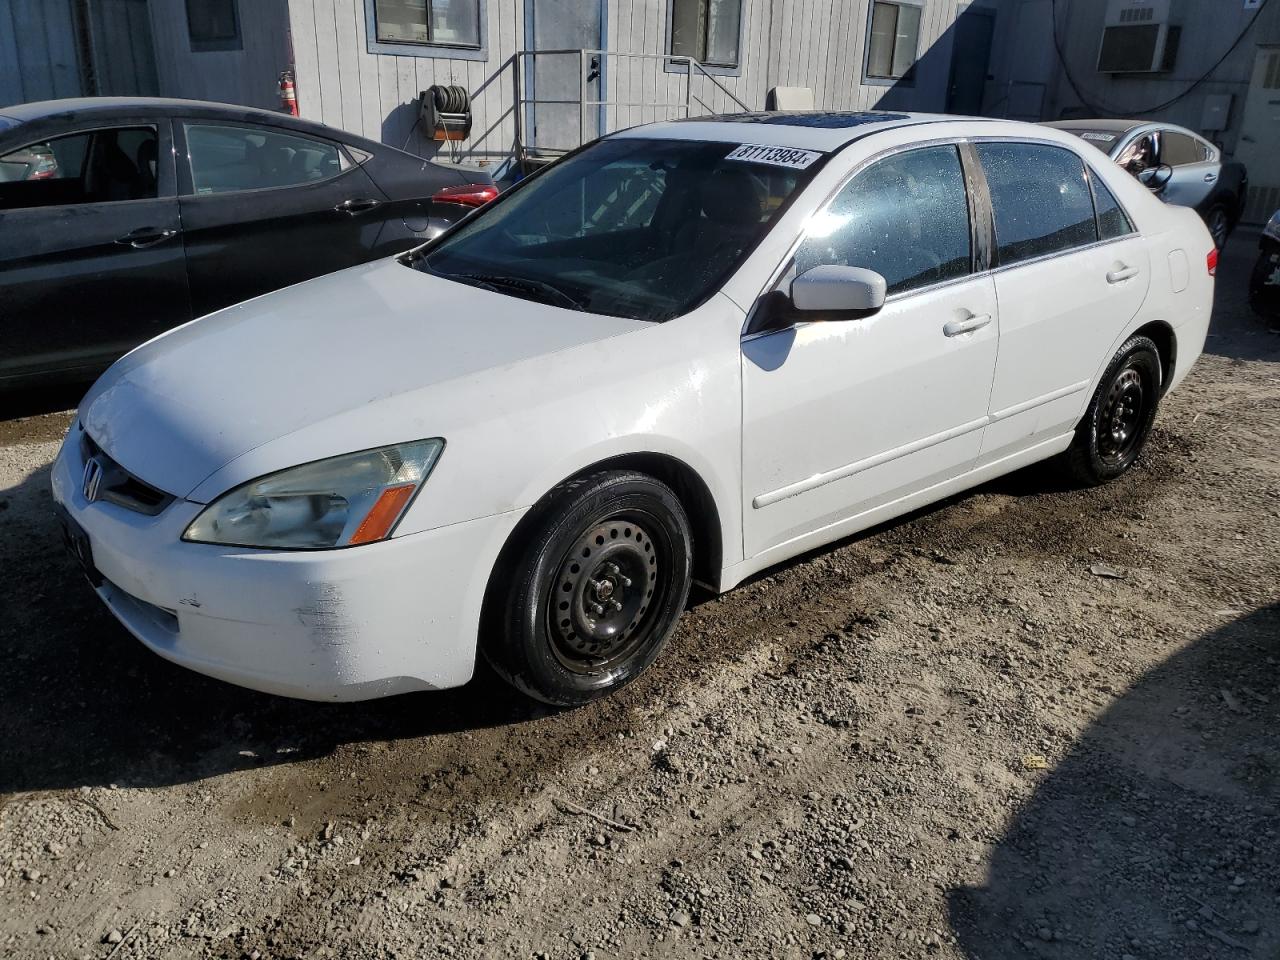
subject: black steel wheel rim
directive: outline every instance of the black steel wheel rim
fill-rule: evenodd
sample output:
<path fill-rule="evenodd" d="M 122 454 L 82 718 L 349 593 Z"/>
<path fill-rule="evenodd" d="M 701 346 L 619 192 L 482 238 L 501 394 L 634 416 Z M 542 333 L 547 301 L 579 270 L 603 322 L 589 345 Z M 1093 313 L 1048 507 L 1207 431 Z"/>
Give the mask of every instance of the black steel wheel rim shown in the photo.
<path fill-rule="evenodd" d="M 567 670 L 584 675 L 611 671 L 645 645 L 652 633 L 670 575 L 668 558 L 651 531 L 661 528 L 653 518 L 639 513 L 624 513 L 594 523 L 577 537 L 559 564 L 547 595 L 547 627 L 555 657 Z"/>
<path fill-rule="evenodd" d="M 1140 372 L 1133 367 L 1125 367 L 1113 381 L 1099 415 L 1097 441 L 1099 457 L 1106 463 L 1120 463 L 1133 454 L 1140 440 L 1148 401 L 1147 393 Z"/>

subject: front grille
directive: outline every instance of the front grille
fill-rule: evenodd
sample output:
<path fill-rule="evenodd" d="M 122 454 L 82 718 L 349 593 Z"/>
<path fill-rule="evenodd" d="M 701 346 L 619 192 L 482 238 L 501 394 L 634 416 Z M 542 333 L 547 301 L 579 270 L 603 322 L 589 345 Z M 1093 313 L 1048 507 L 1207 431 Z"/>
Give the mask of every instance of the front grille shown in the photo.
<path fill-rule="evenodd" d="M 101 467 L 101 476 L 97 483 L 95 499 L 110 502 L 129 510 L 151 516 L 156 516 L 165 510 L 176 498 L 145 483 L 132 475 L 104 452 L 82 427 L 81 452 L 83 462 L 88 463 L 92 457 Z"/>

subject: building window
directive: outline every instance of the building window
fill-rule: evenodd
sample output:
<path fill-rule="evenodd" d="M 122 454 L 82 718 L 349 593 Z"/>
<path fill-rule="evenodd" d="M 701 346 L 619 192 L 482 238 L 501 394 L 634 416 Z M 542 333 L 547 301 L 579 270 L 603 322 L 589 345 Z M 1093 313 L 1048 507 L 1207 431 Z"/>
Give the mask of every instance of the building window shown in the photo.
<path fill-rule="evenodd" d="M 479 0 L 376 0 L 376 41 L 382 43 L 415 44 L 480 49 L 481 41 Z"/>
<path fill-rule="evenodd" d="M 186 0 L 186 7 L 190 44 L 192 52 L 222 51 L 243 49 L 237 5 L 237 0 Z"/>
<path fill-rule="evenodd" d="M 742 0 L 671 0 L 669 43 L 669 53 L 673 56 L 688 57 L 711 66 L 734 68 L 738 67 L 741 29 Z"/>
<path fill-rule="evenodd" d="M 912 79 L 917 55 L 921 9 L 917 4 L 876 0 L 871 9 L 866 70 L 866 78 L 885 80 Z"/>

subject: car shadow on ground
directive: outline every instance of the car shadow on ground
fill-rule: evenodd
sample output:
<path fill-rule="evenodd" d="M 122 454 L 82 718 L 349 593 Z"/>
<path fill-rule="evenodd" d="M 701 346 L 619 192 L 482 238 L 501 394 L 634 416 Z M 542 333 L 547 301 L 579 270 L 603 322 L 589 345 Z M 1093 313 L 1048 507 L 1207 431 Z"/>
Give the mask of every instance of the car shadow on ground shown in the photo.
<path fill-rule="evenodd" d="M 985 885 L 952 890 L 949 916 L 964 954 L 984 960 L 1044 958 L 1280 956 L 1280 839 L 1277 835 L 1280 794 L 1280 612 L 1279 603 L 1242 617 L 1204 636 L 1144 676 L 1108 709 L 1045 776 L 1029 803 L 1023 804 L 994 848 Z"/>

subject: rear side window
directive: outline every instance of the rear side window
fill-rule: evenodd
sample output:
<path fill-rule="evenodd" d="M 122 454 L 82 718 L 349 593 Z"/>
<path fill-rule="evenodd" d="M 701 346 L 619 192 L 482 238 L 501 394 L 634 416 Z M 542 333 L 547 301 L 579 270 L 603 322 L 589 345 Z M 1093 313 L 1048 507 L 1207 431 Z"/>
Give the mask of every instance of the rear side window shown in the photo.
<path fill-rule="evenodd" d="M 1109 240 L 1135 233 L 1133 225 L 1111 192 L 1096 174 L 1091 172 L 1089 180 L 1093 192 L 1099 236 L 1103 240 Z"/>
<path fill-rule="evenodd" d="M 1073 152 L 1064 148 L 1037 144 L 988 142 L 975 145 L 986 175 L 993 204 L 999 265 L 1007 265 L 1093 243 L 1098 239 L 1093 204 L 1081 159 Z"/>
<path fill-rule="evenodd" d="M 300 185 L 331 178 L 350 165 L 335 144 L 266 129 L 200 124 L 185 124 L 186 139 L 194 192 L 199 195 Z"/>
<path fill-rule="evenodd" d="M 1172 166 L 1180 166 L 1202 162 L 1205 158 L 1205 152 L 1198 141 L 1187 135 L 1170 131 L 1164 131 L 1161 136 L 1161 161 Z"/>
<path fill-rule="evenodd" d="M 941 146 L 917 149 L 881 160 L 856 176 L 825 209 L 814 217 L 795 259 L 799 273 L 821 265 L 846 265 L 872 269 L 885 277 L 890 295 L 969 274 L 971 268 L 970 227 L 965 182 L 956 146 Z"/>

